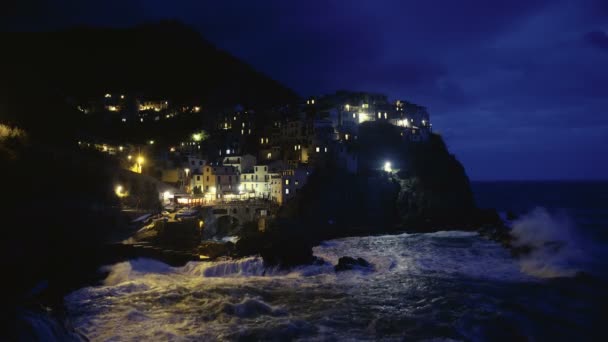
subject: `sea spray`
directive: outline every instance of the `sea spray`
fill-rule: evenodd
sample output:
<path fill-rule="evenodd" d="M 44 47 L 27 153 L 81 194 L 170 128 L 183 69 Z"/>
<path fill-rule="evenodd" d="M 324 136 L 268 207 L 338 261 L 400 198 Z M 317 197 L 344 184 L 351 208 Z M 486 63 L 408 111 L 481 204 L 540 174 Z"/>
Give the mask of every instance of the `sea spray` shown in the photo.
<path fill-rule="evenodd" d="M 500 245 L 470 232 L 439 232 L 427 234 L 408 234 L 345 238 L 325 242 L 314 248 L 315 256 L 323 258 L 324 263 L 287 269 L 265 268 L 260 257 L 208 262 L 192 262 L 183 267 L 173 267 L 151 260 L 139 259 L 110 266 L 110 276 L 105 285 L 80 289 L 65 297 L 67 311 L 77 330 L 92 340 L 237 340 L 242 339 L 265 340 L 309 339 L 324 340 L 389 339 L 447 337 L 459 339 L 478 335 L 477 327 L 484 325 L 501 332 L 512 328 L 516 318 L 528 321 L 535 319 L 539 313 L 530 309 L 529 304 L 540 292 L 543 296 L 538 302 L 539 310 L 545 310 L 548 300 L 551 308 L 565 305 L 560 298 L 538 290 L 543 282 L 537 278 L 521 272 L 519 263 Z M 347 255 L 364 258 L 375 265 L 375 272 L 334 272 L 333 267 L 341 257 Z M 526 305 L 503 305 L 505 299 Z M 440 328 L 441 336 L 436 335 L 436 328 Z"/>
<path fill-rule="evenodd" d="M 520 262 L 522 271 L 532 275 L 545 278 L 562 277 L 571 277 L 582 271 L 587 261 L 588 254 L 584 252 L 585 244 L 580 235 L 576 233 L 576 226 L 566 215 L 551 214 L 545 209 L 539 207 L 513 222 L 512 231 L 514 237 L 513 246 L 529 249 L 529 252 L 521 257 Z"/>
<path fill-rule="evenodd" d="M 110 272 L 104 281 L 104 285 L 116 285 L 120 283 L 126 282 L 143 274 L 149 273 L 160 274 L 164 274 L 173 272 L 173 269 L 168 265 L 156 260 L 141 258 L 128 261 L 115 264 L 115 265 L 103 267 L 102 271 Z"/>

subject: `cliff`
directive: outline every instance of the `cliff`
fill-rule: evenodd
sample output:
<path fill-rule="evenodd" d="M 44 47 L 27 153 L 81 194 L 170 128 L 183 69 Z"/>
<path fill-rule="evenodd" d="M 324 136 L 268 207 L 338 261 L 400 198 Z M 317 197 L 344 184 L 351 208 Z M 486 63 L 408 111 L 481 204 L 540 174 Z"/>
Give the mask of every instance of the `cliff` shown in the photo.
<path fill-rule="evenodd" d="M 351 147 L 359 151 L 359 174 L 352 174 L 341 168 L 332 160 L 328 160 L 315 170 L 297 196 L 282 207 L 275 223 L 264 233 L 248 233 L 236 246 L 242 255 L 261 253 L 270 264 L 290 265 L 312 259 L 309 249 L 323 240 L 348 236 L 405 232 L 428 232 L 442 230 L 476 230 L 489 226 L 500 226 L 501 222 L 496 212 L 477 209 L 467 176 L 462 164 L 449 152 L 440 135 L 431 134 L 428 141 L 416 143 L 402 140 L 398 128 L 388 124 L 374 122 L 362 124 L 357 144 Z M 389 172 L 381 170 L 386 160 L 391 161 L 395 171 Z"/>
<path fill-rule="evenodd" d="M 227 108 L 233 108 L 237 104 L 256 109 L 256 119 L 270 121 L 276 107 L 295 103 L 300 99 L 295 92 L 256 70 L 246 63 L 209 43 L 194 29 L 175 21 L 164 21 L 130 28 L 99 28 L 83 27 L 54 32 L 0 32 L 0 39 L 3 43 L 3 53 L 0 57 L 1 86 L 22 88 L 16 102 L 19 107 L 31 106 L 42 109 L 28 117 L 34 122 L 38 121 L 40 127 L 72 126 L 79 131 L 80 137 L 90 140 L 97 138 L 106 141 L 141 143 L 153 137 L 160 144 L 175 144 L 197 129 L 207 129 L 214 124 L 212 116 Z M 105 93 L 126 94 L 127 108 L 135 108 L 135 98 L 169 101 L 170 105 L 198 105 L 203 109 L 196 115 L 181 115 L 170 120 L 123 123 L 116 113 L 88 115 L 63 111 L 55 112 L 42 108 L 50 102 L 70 102 L 72 106 L 93 104 L 99 107 Z"/>
<path fill-rule="evenodd" d="M 4 50 L 3 57 L 12 68 L 20 67 L 52 83 L 54 87 L 64 94 L 82 98 L 99 97 L 108 92 L 143 93 L 147 96 L 168 98 L 174 101 L 199 101 L 206 107 L 240 104 L 259 107 L 291 103 L 299 98 L 294 92 L 255 70 L 250 66 L 232 55 L 215 47 L 207 41 L 195 30 L 177 21 L 163 21 L 130 28 L 103 28 L 81 27 L 63 31 L 45 32 L 1 33 Z"/>
<path fill-rule="evenodd" d="M 449 152 L 440 135 L 431 134 L 428 141 L 415 143 L 403 140 L 397 128 L 393 125 L 381 123 L 366 123 L 362 125 L 358 141 L 353 148 L 357 150 L 359 157 L 359 174 L 351 174 L 330 161 L 314 171 L 309 181 L 296 198 L 285 205 L 281 213 L 283 217 L 296 218 L 315 225 L 335 225 L 347 229 L 362 227 L 384 231 L 393 229 L 422 230 L 448 229 L 473 227 L 479 223 L 478 217 L 479 213 L 475 205 L 468 178 L 462 164 Z M 384 161 L 390 161 L 393 171 L 387 172 L 383 170 Z"/>

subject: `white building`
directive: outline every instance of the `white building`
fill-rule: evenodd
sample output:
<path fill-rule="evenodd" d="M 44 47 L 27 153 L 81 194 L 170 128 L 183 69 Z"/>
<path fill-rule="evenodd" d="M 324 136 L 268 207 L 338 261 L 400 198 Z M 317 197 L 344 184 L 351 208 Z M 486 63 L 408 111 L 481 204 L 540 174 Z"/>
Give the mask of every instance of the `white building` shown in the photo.
<path fill-rule="evenodd" d="M 250 196 L 248 197 L 263 198 L 270 199 L 270 183 L 271 177 L 276 173 L 272 173 L 269 165 L 255 165 L 251 172 L 242 173 L 240 176 L 240 190 Z"/>
<path fill-rule="evenodd" d="M 257 161 L 256 157 L 249 154 L 241 156 L 228 156 L 224 158 L 222 164 L 225 166 L 231 166 L 236 168 L 239 173 L 248 172 L 252 170 Z"/>

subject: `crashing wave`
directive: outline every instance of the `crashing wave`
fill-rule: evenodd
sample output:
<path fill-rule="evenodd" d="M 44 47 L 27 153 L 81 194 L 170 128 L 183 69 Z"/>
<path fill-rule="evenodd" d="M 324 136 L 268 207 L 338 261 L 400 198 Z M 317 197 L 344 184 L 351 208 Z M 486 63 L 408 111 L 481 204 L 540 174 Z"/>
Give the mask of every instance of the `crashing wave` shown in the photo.
<path fill-rule="evenodd" d="M 520 259 L 521 269 L 525 273 L 544 278 L 565 277 L 574 276 L 582 271 L 587 261 L 586 245 L 577 233 L 575 224 L 566 215 L 553 215 L 543 208 L 537 208 L 513 222 L 512 233 L 514 240 L 512 246 L 528 250 Z"/>

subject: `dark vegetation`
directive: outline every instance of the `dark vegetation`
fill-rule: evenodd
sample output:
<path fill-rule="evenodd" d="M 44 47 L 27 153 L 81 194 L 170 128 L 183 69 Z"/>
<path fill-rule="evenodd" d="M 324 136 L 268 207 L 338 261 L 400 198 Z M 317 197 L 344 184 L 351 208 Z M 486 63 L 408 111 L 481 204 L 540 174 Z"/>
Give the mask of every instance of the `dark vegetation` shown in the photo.
<path fill-rule="evenodd" d="M 69 101 L 75 105 L 86 103 L 91 100 L 102 102 L 105 93 L 124 94 L 155 100 L 166 99 L 174 106 L 198 104 L 202 107 L 201 113 L 184 115 L 156 122 L 149 118 L 143 124 L 131 119 L 128 124 L 121 123 L 121 115 L 106 112 L 101 115 L 84 115 L 78 112 L 77 120 L 72 116 L 46 111 L 46 115 L 56 120 L 61 116 L 61 124 L 73 124 L 83 137 L 139 143 L 151 138 L 166 144 L 172 144 L 192 133 L 193 128 L 204 128 L 212 122 L 218 109 L 232 110 L 238 103 L 247 108 L 257 108 L 260 121 L 276 107 L 295 103 L 299 98 L 294 92 L 255 70 L 247 64 L 207 42 L 197 31 L 176 21 L 166 21 L 132 28 L 89 28 L 85 27 L 53 32 L 0 33 L 0 38 L 3 43 L 2 68 L 24 82 L 28 82 L 33 79 L 44 84 L 51 94 L 42 94 L 34 88 L 24 94 L 22 105 L 28 105 L 34 101 L 47 105 L 47 95 L 53 95 L 53 101 Z"/>
<path fill-rule="evenodd" d="M 191 133 L 192 127 L 203 127 L 207 121 L 203 115 L 194 115 L 155 125 L 119 128 L 108 118 L 89 118 L 74 108 L 74 104 L 112 92 L 143 95 L 147 98 L 163 97 L 176 103 L 189 102 L 201 103 L 202 108 L 221 108 L 239 103 L 264 108 L 298 99 L 293 92 L 259 73 L 232 56 L 211 46 L 194 31 L 178 23 L 166 22 L 130 29 L 100 29 L 84 28 L 52 33 L 0 33 L 4 48 L 0 58 L 0 128 L 20 134 L 0 136 L 0 164 L 3 200 L 0 209 L 3 235 L 0 244 L 0 254 L 7 296 L 1 315 L 3 336 L 13 341 L 17 307 L 44 304 L 59 308 L 64 294 L 70 290 L 98 280 L 99 265 L 118 261 L 117 256 L 129 254 L 111 250 L 107 244 L 125 233 L 128 221 L 120 212 L 120 203 L 113 190 L 120 179 L 119 165 L 94 152 L 78 149 L 78 139 L 122 139 L 128 136 L 134 143 L 149 138 L 150 132 L 161 141 L 166 134 L 168 140 Z M 141 208 L 153 208 L 158 201 L 150 200 L 153 190 L 148 183 L 128 180 L 130 193 Z"/>

